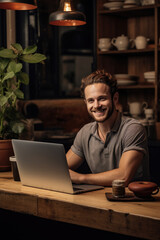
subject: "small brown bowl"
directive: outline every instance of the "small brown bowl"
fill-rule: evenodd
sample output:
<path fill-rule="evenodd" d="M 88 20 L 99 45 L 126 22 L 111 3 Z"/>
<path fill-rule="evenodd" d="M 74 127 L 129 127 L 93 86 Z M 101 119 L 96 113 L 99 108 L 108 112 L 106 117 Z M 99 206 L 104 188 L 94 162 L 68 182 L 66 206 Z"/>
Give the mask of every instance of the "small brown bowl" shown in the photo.
<path fill-rule="evenodd" d="M 135 195 L 136 196 L 142 198 L 151 197 L 149 196 L 154 195 L 158 193 L 159 192 L 159 188 L 157 184 L 152 182 L 142 181 L 136 181 L 138 182 L 133 182 L 128 185 L 128 189 L 134 193 Z"/>

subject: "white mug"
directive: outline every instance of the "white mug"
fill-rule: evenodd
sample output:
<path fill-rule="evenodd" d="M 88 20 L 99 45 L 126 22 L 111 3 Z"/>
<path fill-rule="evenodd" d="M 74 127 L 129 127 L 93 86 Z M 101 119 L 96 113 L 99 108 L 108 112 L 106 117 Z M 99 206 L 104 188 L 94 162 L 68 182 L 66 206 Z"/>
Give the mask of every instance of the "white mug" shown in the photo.
<path fill-rule="evenodd" d="M 153 119 L 153 113 L 154 113 L 153 109 L 149 108 L 146 108 L 144 111 L 146 118 L 147 119 Z"/>
<path fill-rule="evenodd" d="M 144 103 L 138 102 L 133 102 L 131 103 L 127 103 L 129 104 L 129 108 L 130 114 L 134 117 L 135 117 L 142 114 L 143 109 L 147 108 L 148 105 L 147 102 L 142 102 Z"/>
<path fill-rule="evenodd" d="M 135 43 L 136 49 L 145 49 L 147 46 L 147 44 L 150 39 L 143 36 L 137 36 L 135 40 L 134 39 Z"/>
<path fill-rule="evenodd" d="M 111 47 L 111 39 L 109 38 L 101 38 L 99 39 L 98 48 L 102 51 L 108 51 Z"/>

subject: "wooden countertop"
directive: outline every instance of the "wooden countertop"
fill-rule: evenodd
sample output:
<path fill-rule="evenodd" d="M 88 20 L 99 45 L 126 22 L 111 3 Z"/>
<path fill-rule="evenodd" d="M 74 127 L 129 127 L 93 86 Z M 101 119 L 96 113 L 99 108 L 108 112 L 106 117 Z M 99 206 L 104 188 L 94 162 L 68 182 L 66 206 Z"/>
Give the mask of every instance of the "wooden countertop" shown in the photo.
<path fill-rule="evenodd" d="M 111 192 L 111 188 L 75 195 L 66 194 L 47 190 L 22 186 L 20 182 L 15 182 L 12 177 L 12 172 L 1 173 L 0 174 L 0 208 L 28 214 L 53 220 L 76 224 L 89 227 L 113 232 L 148 239 L 160 239 L 160 192 L 155 197 L 155 201 L 147 202 L 111 202 L 106 199 L 105 194 Z"/>

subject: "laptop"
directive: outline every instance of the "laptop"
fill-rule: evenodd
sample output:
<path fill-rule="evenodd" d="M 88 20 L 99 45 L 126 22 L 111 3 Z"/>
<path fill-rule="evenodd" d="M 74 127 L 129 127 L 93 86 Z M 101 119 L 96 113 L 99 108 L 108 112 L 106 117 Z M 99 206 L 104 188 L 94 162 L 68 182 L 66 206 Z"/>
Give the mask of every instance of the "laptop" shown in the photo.
<path fill-rule="evenodd" d="M 72 184 L 70 176 L 64 148 L 63 144 L 52 143 L 46 142 L 41 142 L 22 140 L 14 140 L 13 138 L 12 143 L 16 159 L 22 185 L 44 189 L 56 191 L 65 193 L 74 194 L 90 191 L 92 191 L 104 188 L 105 187 L 95 185 L 77 184 Z"/>

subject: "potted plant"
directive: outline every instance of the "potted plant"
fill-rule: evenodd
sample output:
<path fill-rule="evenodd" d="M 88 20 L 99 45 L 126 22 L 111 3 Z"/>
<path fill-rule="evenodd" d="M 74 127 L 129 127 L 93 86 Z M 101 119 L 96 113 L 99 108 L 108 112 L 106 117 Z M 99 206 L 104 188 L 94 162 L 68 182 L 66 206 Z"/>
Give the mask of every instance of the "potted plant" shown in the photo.
<path fill-rule="evenodd" d="M 42 62 L 47 58 L 42 54 L 36 53 L 37 49 L 37 45 L 26 47 L 28 48 L 23 49 L 21 45 L 17 43 L 14 44 L 11 44 L 11 48 L 9 49 L 4 48 L 0 48 L 0 151 L 2 150 L 3 154 L 0 152 L 0 171 L 5 171 L 10 169 L 9 156 L 11 156 L 13 153 L 11 141 L 12 138 L 19 138 L 22 133 L 25 129 L 25 122 L 22 114 L 18 111 L 17 106 L 17 99 L 24 99 L 24 94 L 21 90 L 21 84 L 29 85 L 29 77 L 27 73 L 23 71 L 23 62 L 32 63 L 37 63 Z M 5 158 L 4 154 L 8 154 Z M 6 143 L 8 145 L 5 147 Z"/>

